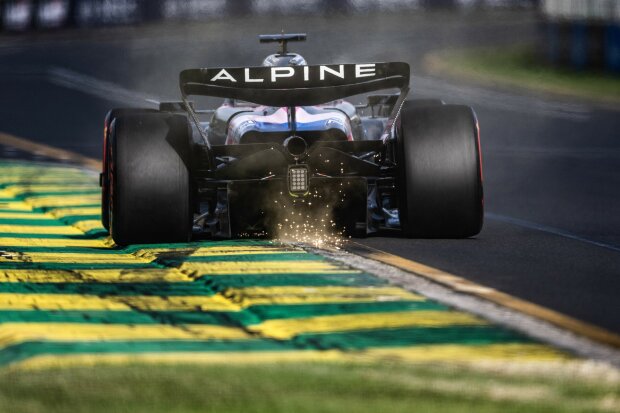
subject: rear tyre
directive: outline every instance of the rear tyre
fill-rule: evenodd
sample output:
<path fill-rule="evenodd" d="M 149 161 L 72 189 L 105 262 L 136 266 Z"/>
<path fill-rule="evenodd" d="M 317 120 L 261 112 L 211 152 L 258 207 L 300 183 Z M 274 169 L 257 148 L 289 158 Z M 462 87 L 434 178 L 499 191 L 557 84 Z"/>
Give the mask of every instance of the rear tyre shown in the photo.
<path fill-rule="evenodd" d="M 477 119 L 472 109 L 466 106 L 450 105 L 417 106 L 406 103 L 401 113 L 401 122 L 397 140 L 397 150 L 399 166 L 399 174 L 397 182 L 399 197 L 399 213 L 404 235 L 408 237 L 433 238 L 462 238 L 474 236 L 480 232 L 483 222 L 483 203 L 482 170 Z"/>
<path fill-rule="evenodd" d="M 103 227 L 109 232 L 110 228 L 109 217 L 109 212 L 110 208 L 109 203 L 109 189 L 110 185 L 109 174 L 110 153 L 109 144 L 110 126 L 112 123 L 118 116 L 127 114 L 150 113 L 157 112 L 152 109 L 130 108 L 123 108 L 121 109 L 111 109 L 106 115 L 104 122 L 103 158 L 103 170 L 101 176 L 101 186 L 102 190 L 101 207 L 101 219 Z"/>
<path fill-rule="evenodd" d="M 185 115 L 163 113 L 120 114 L 112 123 L 110 137 L 110 225 L 112 238 L 119 245 L 149 243 L 188 242 L 191 238 L 193 211 L 191 201 L 190 173 L 186 161 L 189 157 L 189 126 Z"/>

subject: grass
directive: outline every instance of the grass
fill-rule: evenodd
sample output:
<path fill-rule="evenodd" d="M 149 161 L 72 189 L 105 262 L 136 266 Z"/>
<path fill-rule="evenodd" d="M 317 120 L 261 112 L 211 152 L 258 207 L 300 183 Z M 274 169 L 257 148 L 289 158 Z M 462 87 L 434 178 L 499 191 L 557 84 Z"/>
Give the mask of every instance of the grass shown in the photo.
<path fill-rule="evenodd" d="M 25 371 L 16 370 L 0 372 L 0 411 L 25 413 L 86 412 L 172 413 L 209 412 L 298 412 L 391 412 L 500 412 L 507 413 L 620 411 L 620 375 L 617 370 L 579 364 L 571 367 L 561 364 L 523 368 L 520 364 L 470 367 L 441 365 L 363 364 L 293 363 L 259 365 L 169 365 L 161 364 L 105 365 Z"/>
<path fill-rule="evenodd" d="M 533 48 L 526 46 L 518 46 L 510 48 L 496 49 L 492 48 L 451 51 L 444 51 L 428 55 L 425 60 L 426 66 L 429 71 L 459 78 L 463 78 L 479 83 L 528 89 L 541 93 L 551 93 L 570 97 L 586 99 L 603 103 L 620 104 L 620 76 L 616 76 L 600 71 L 577 71 L 552 67 L 544 64 L 537 58 Z"/>

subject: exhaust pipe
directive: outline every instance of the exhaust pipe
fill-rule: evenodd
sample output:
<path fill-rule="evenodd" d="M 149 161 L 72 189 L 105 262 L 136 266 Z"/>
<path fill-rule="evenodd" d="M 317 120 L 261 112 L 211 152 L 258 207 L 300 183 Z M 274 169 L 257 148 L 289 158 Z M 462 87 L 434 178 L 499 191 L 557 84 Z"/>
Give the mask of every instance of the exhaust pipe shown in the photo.
<path fill-rule="evenodd" d="M 283 145 L 290 155 L 297 159 L 301 157 L 306 154 L 308 147 L 306 141 L 302 138 L 298 136 L 291 136 L 285 140 Z"/>

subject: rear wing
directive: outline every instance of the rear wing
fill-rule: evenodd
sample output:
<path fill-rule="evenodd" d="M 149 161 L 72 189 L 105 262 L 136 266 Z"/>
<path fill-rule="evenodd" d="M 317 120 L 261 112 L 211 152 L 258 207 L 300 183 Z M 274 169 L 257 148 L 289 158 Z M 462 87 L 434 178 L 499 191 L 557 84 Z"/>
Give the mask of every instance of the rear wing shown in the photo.
<path fill-rule="evenodd" d="M 345 98 L 351 96 L 391 88 L 407 89 L 409 85 L 410 71 L 409 64 L 402 62 L 383 63 L 341 64 L 281 67 L 210 68 L 183 70 L 180 75 L 180 87 L 183 96 L 197 95 L 237 99 L 262 105 L 283 107 L 288 106 L 310 106 Z"/>
<path fill-rule="evenodd" d="M 261 105 L 282 107 L 309 106 L 325 103 L 352 96 L 386 89 L 397 88 L 401 90 L 382 136 L 384 143 L 390 135 L 393 126 L 409 90 L 410 68 L 408 64 L 403 62 L 383 63 L 339 64 L 304 66 L 216 68 L 189 69 L 180 72 L 180 87 L 183 101 L 190 116 L 200 132 L 208 148 L 212 149 L 207 136 L 200 126 L 196 113 L 188 101 L 188 96 L 195 95 L 237 99 Z"/>

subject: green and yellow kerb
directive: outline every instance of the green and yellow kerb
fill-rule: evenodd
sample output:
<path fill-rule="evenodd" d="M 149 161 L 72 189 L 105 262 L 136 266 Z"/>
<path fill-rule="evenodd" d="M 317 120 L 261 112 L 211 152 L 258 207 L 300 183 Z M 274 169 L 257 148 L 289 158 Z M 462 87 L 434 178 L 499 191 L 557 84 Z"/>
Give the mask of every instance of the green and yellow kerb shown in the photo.
<path fill-rule="evenodd" d="M 385 280 L 284 243 L 251 240 L 194 242 L 189 244 L 116 247 L 100 225 L 100 195 L 95 176 L 79 169 L 57 165 L 0 161 L 0 366 L 32 367 L 96 362 L 177 361 L 221 363 L 297 360 L 400 359 L 410 361 L 464 361 L 508 359 L 548 360 L 566 357 L 562 353 L 508 330 L 490 324 L 474 316 L 451 309 L 415 293 L 388 284 Z"/>

